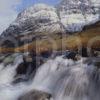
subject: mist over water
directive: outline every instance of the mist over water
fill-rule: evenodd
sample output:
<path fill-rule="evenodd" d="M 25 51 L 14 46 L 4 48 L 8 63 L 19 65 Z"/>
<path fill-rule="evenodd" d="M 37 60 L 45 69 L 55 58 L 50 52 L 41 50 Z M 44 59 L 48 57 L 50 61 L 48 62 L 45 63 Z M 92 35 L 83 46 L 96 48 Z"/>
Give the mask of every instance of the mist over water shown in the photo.
<path fill-rule="evenodd" d="M 14 77 L 16 73 L 16 69 L 18 65 L 22 62 L 22 57 L 20 56 L 18 56 L 15 60 L 13 64 L 9 64 L 9 65 L 5 67 L 3 64 L 4 63 L 0 64 L 0 100 L 16 100 L 23 94 L 27 93 L 28 91 L 35 90 L 40 90 L 44 92 L 50 93 L 53 97 L 54 100 L 99 100 L 100 96 L 100 87 L 99 82 L 100 84 L 99 74 L 99 70 L 92 64 L 89 65 L 89 64 L 83 62 L 87 59 L 85 58 L 81 58 L 81 60 L 77 61 L 75 61 L 68 59 L 63 58 L 63 56 L 59 56 L 54 59 L 51 59 L 49 60 L 38 68 L 35 77 L 31 81 L 16 83 L 18 84 L 14 85 L 11 83 L 14 81 Z"/>

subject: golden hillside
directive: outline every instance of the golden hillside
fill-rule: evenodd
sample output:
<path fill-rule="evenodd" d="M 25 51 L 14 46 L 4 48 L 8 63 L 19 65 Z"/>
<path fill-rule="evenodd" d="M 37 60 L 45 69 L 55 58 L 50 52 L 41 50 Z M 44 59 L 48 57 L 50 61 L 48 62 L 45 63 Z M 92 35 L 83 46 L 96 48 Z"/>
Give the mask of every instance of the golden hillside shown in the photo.
<path fill-rule="evenodd" d="M 86 47 L 84 48 L 88 47 L 94 49 L 100 49 L 100 22 L 97 23 L 93 25 L 84 27 L 83 31 L 78 33 L 76 33 L 73 35 L 67 35 L 65 34 L 61 36 L 57 35 L 53 36 L 55 35 L 48 36 L 47 34 L 47 37 L 43 39 L 39 39 L 35 40 L 28 44 L 23 45 L 15 48 L 0 48 L 0 53 L 15 52 L 25 52 L 34 50 L 35 51 L 39 53 L 40 52 L 50 50 L 63 50 L 70 49 L 75 50 L 81 47 Z"/>

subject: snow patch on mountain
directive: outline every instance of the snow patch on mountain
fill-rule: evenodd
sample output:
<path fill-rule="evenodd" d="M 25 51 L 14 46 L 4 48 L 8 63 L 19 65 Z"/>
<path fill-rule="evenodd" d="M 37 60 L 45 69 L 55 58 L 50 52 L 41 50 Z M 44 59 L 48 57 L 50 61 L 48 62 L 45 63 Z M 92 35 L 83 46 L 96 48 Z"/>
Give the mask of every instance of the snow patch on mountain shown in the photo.
<path fill-rule="evenodd" d="M 3 32 L 3 35 L 6 36 L 16 33 L 15 34 L 25 33 L 23 32 L 28 32 L 32 31 L 34 33 L 48 33 L 61 32 L 60 24 L 59 23 L 60 21 L 55 8 L 44 4 L 37 4 L 33 6 L 29 8 L 28 8 L 19 14 L 15 21 L 11 24 L 7 30 Z"/>
<path fill-rule="evenodd" d="M 62 33 L 64 30 L 68 32 L 77 32 L 82 31 L 83 27 L 86 25 L 88 25 L 93 24 L 99 20 L 100 20 L 100 1 L 98 0 L 62 0 L 59 5 L 56 6 L 58 7 L 54 7 L 44 4 L 37 4 L 26 9 L 22 12 L 21 12 L 13 23 L 9 26 L 7 30 L 5 30 L 2 34 L 2 36 L 17 35 L 24 33 L 32 32 L 33 33 Z"/>
<path fill-rule="evenodd" d="M 56 9 L 53 7 L 43 4 L 37 4 L 33 6 L 29 8 L 28 8 L 18 15 L 18 16 L 15 22 L 11 24 L 14 25 L 19 25 L 25 27 L 23 26 L 27 26 L 31 24 L 32 26 L 33 32 L 46 32 L 50 33 L 49 32 L 51 33 L 55 31 L 59 31 L 58 32 L 60 31 L 59 19 L 56 13 Z"/>
<path fill-rule="evenodd" d="M 85 25 L 93 24 L 94 23 L 98 21 L 100 16 L 100 8 L 96 5 L 98 4 L 99 6 L 99 2 L 97 1 L 96 0 L 94 4 L 94 1 L 88 0 L 62 0 L 61 4 L 58 6 L 59 15 L 62 23 L 66 28 L 67 31 L 72 32 L 81 31 Z"/>

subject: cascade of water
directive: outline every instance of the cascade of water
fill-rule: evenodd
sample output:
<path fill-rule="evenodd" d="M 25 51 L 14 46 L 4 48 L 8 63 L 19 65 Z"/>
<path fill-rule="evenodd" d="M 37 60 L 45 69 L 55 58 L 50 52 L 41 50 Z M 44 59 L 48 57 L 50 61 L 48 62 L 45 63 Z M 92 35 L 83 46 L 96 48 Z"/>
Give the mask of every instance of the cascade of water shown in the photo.
<path fill-rule="evenodd" d="M 26 92 L 36 89 L 34 90 L 38 90 L 49 93 L 53 96 L 54 100 L 99 100 L 100 96 L 99 95 L 100 91 L 99 80 L 100 80 L 99 71 L 93 64 L 90 65 L 83 63 L 85 59 L 81 58 L 82 59 L 78 61 L 74 61 L 70 59 L 63 58 L 63 56 L 59 56 L 54 59 L 51 59 L 46 62 L 46 63 L 39 67 L 34 78 L 31 82 L 26 82 L 28 83 L 22 82 L 15 85 L 14 85 L 10 83 L 14 80 L 14 76 L 16 73 L 16 69 L 18 65 L 22 62 L 21 57 L 17 57 L 15 60 L 13 65 L 8 65 L 8 66 L 4 68 L 3 64 L 0 65 L 0 100 L 17 100 L 18 97 L 24 93 L 28 93 Z"/>

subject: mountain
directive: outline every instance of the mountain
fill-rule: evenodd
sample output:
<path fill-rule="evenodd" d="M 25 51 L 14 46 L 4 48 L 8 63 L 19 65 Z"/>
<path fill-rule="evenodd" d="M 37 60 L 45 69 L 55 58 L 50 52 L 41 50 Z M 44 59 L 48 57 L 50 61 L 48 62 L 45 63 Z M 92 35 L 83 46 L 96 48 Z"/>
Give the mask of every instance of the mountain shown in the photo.
<path fill-rule="evenodd" d="M 94 0 L 63 0 L 62 1 L 57 8 L 58 8 L 58 12 L 61 20 L 61 22 L 64 26 L 67 31 L 71 32 L 75 32 L 82 31 L 83 27 L 86 25 L 92 24 L 98 21 L 100 16 L 100 2 L 99 0 L 95 0 L 96 1 L 94 2 L 93 2 Z"/>
<path fill-rule="evenodd" d="M 30 7 L 21 12 L 17 17 L 15 21 L 11 23 L 9 27 L 1 34 L 0 40 L 1 40 L 0 44 L 2 47 L 17 47 L 16 50 L 17 51 L 23 51 L 23 46 L 24 44 L 27 48 L 27 44 L 33 44 L 28 46 L 33 49 L 32 45 L 35 44 L 34 46 L 36 46 L 36 40 L 39 41 L 40 44 L 43 43 L 42 48 L 46 48 L 46 45 L 49 49 L 49 45 L 51 47 L 46 41 L 50 42 L 51 43 L 57 42 L 58 49 L 61 49 L 62 46 L 62 39 L 65 38 L 67 42 L 66 43 L 68 44 L 63 43 L 65 45 L 66 49 L 74 47 L 78 44 L 72 41 L 76 41 L 76 37 L 74 36 L 78 36 L 82 41 L 83 45 L 85 44 L 85 46 L 87 45 L 88 41 L 89 40 L 93 38 L 95 36 L 99 36 L 100 18 L 99 8 L 100 4 L 99 0 L 74 0 L 63 0 L 55 7 L 54 7 L 44 4 L 37 4 Z M 70 33 L 73 33 L 73 36 L 70 36 Z M 10 48 L 10 50 L 8 48 L 8 51 L 12 50 L 14 49 Z M 84 34 L 84 38 L 83 39 L 83 34 Z M 82 35 L 80 38 L 81 33 Z M 64 33 L 64 38 L 63 36 Z"/>
<path fill-rule="evenodd" d="M 61 30 L 59 22 L 59 18 L 56 12 L 56 9 L 55 8 L 48 5 L 42 4 L 37 4 L 33 6 L 28 8 L 19 14 L 14 22 L 12 23 L 11 24 L 2 34 L 2 36 L 7 36 L 12 35 L 14 36 L 22 34 L 26 34 L 31 32 L 36 33 L 49 33 L 60 32 Z"/>
<path fill-rule="evenodd" d="M 27 34 L 31 32 L 34 33 L 57 33 L 65 31 L 70 32 L 75 32 L 82 31 L 83 27 L 86 25 L 92 24 L 98 21 L 99 19 L 100 13 L 100 1 L 98 0 L 94 1 L 96 0 L 63 0 L 56 6 L 58 7 L 54 7 L 44 4 L 37 4 L 30 7 L 21 12 L 17 17 L 15 21 L 11 23 L 9 27 L 2 33 L 2 37 L 11 35 L 15 36 L 21 34 Z"/>
<path fill-rule="evenodd" d="M 48 53 L 52 51 L 52 50 L 55 51 L 61 51 L 66 50 L 64 51 L 68 50 L 75 51 L 80 49 L 81 50 L 83 48 L 85 48 L 91 51 L 92 50 L 100 50 L 100 21 L 94 24 L 85 26 L 83 29 L 83 31 L 75 33 L 74 35 L 66 35 L 65 33 L 63 37 L 63 34 L 61 38 L 59 35 L 50 35 L 50 37 L 46 36 L 48 37 L 42 38 L 41 36 L 41 39 L 34 40 L 29 43 L 25 43 L 24 45 L 19 46 L 15 48 L 11 47 L 11 48 L 8 47 L 4 48 L 0 48 L 0 53 L 7 53 L 12 52 L 10 53 L 19 52 L 29 52 L 34 51 L 39 54 L 43 52 L 43 53 L 45 52 L 47 53 L 48 51 Z M 7 44 L 6 42 L 5 46 Z M 85 52 L 84 50 L 83 52 Z"/>

